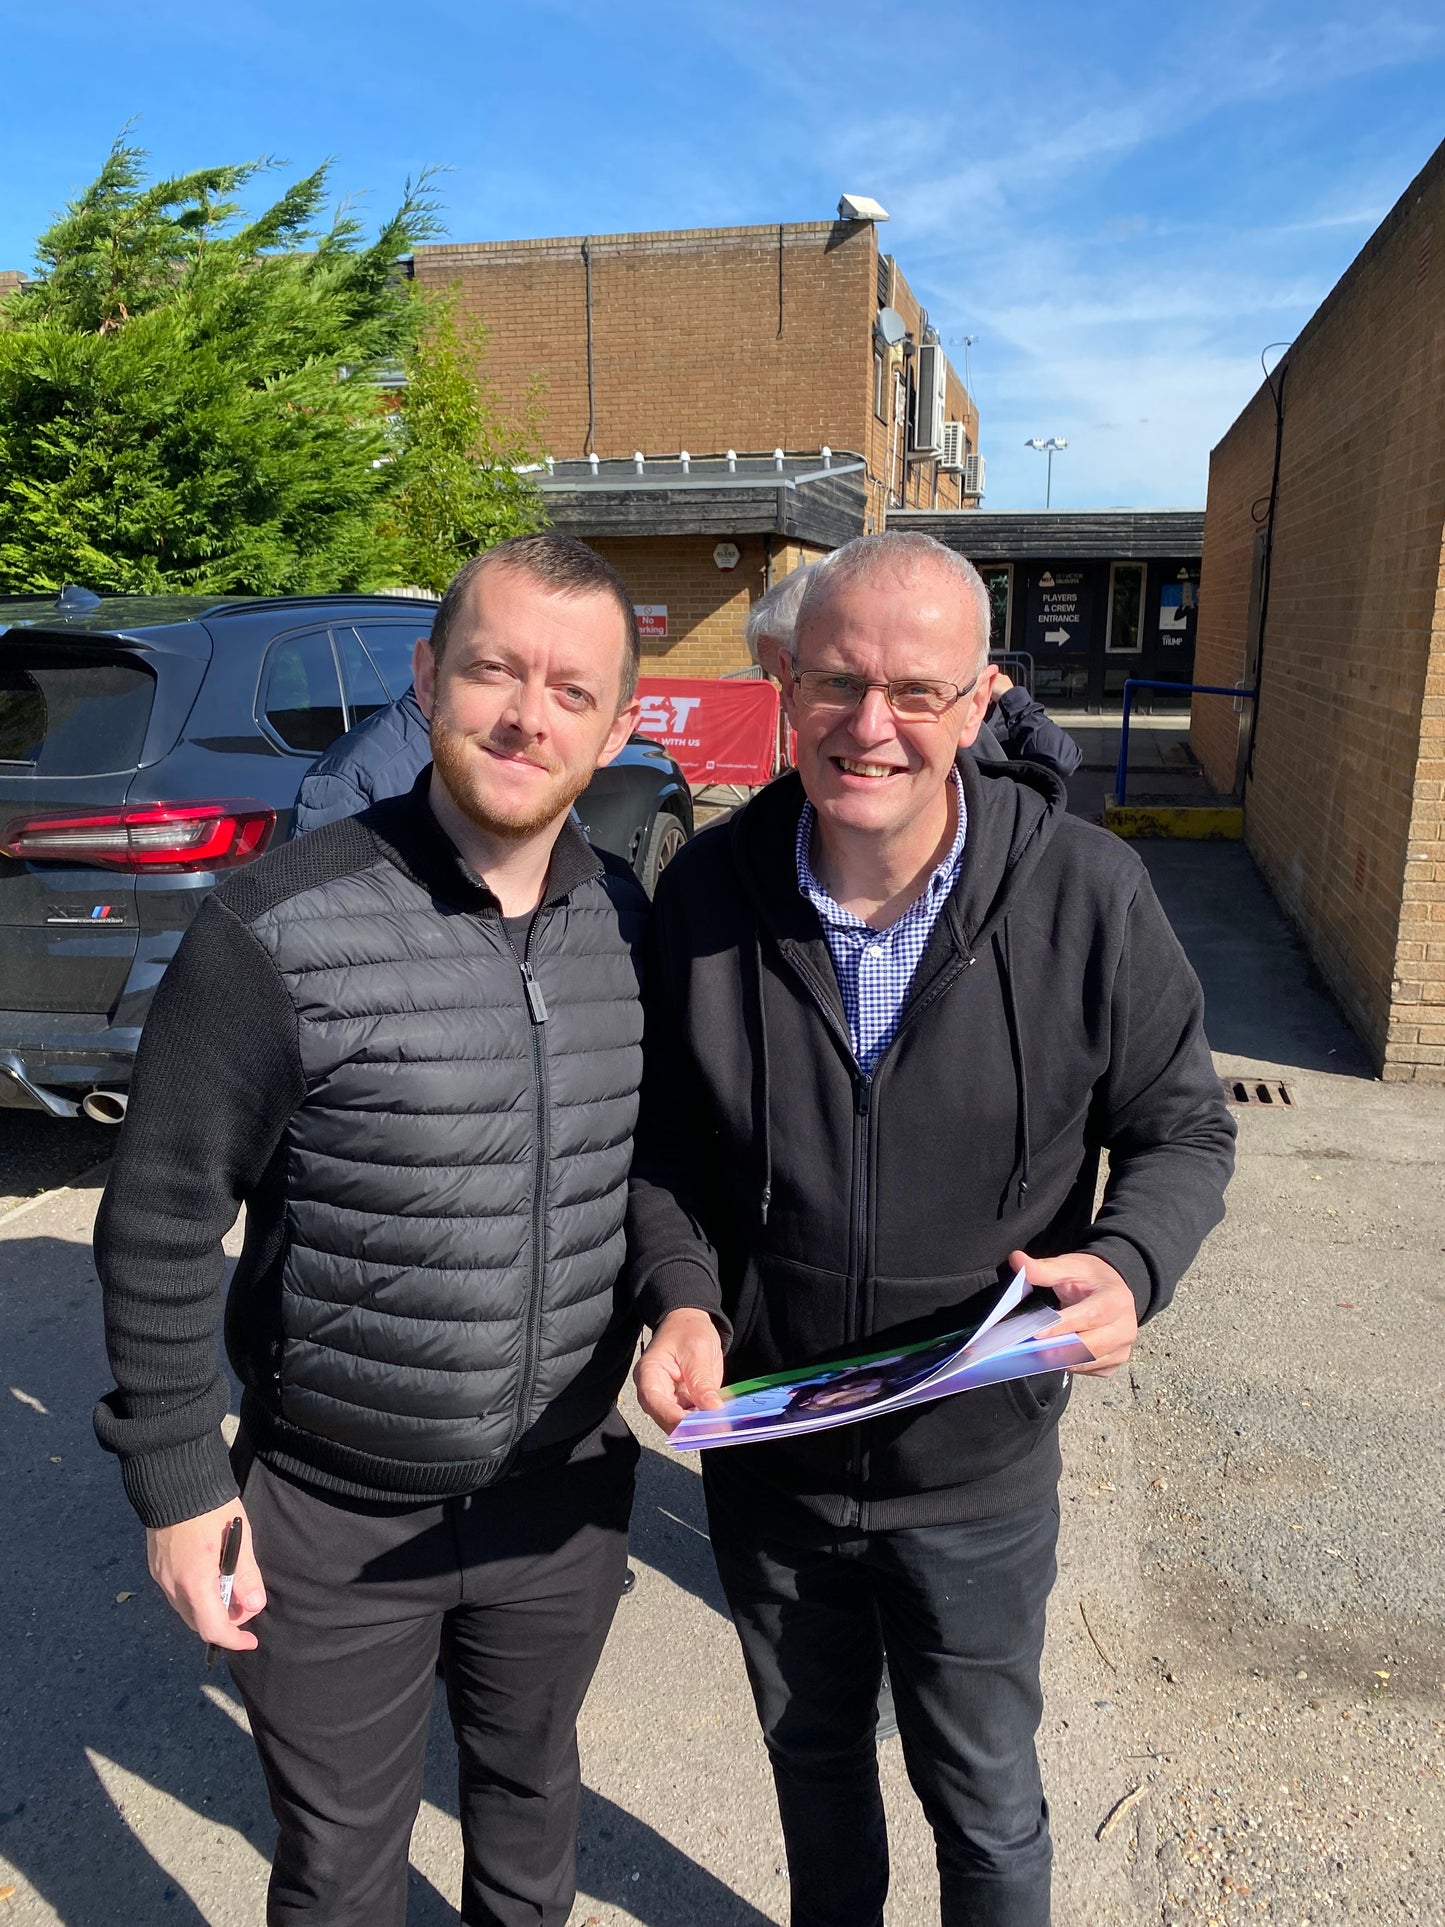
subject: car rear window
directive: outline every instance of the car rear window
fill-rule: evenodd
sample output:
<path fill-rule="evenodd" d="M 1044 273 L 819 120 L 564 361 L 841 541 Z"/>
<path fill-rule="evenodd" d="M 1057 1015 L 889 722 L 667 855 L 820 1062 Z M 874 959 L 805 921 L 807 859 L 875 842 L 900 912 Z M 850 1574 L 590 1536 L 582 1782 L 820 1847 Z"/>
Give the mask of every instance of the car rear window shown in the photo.
<path fill-rule="evenodd" d="M 287 748 L 317 754 L 328 748 L 346 729 L 336 663 L 327 631 L 317 630 L 285 639 L 273 647 L 267 663 L 262 704 L 264 718 Z"/>
<path fill-rule="evenodd" d="M 85 776 L 124 771 L 139 766 L 156 687 L 154 672 L 140 663 L 18 641 L 13 633 L 0 643 L 0 764 L 28 766 L 41 776 Z"/>
<path fill-rule="evenodd" d="M 430 605 L 420 603 L 416 618 L 403 622 L 360 621 L 355 624 L 393 699 L 399 699 L 412 684 L 412 650 L 418 637 L 430 633 L 436 610 Z"/>

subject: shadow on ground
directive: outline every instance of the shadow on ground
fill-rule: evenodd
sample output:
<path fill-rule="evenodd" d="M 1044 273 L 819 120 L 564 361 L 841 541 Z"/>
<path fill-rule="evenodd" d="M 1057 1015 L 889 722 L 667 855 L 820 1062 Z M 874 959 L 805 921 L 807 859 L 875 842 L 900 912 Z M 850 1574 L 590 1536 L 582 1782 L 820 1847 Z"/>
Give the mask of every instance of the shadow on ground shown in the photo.
<path fill-rule="evenodd" d="M 0 1248 L 0 1472 L 5 1488 L 8 1558 L 0 1564 L 0 1855 L 66 1927 L 128 1927 L 163 1920 L 186 1926 L 257 1920 L 274 1831 L 250 1738 L 236 1722 L 237 1698 L 223 1668 L 207 1676 L 198 1643 L 182 1629 L 147 1576 L 143 1535 L 123 1496 L 116 1468 L 94 1443 L 89 1414 L 108 1378 L 101 1338 L 99 1293 L 86 1243 L 51 1236 L 9 1237 Z M 598 1793 L 584 1791 L 579 1874 L 585 1892 L 653 1927 L 768 1927 L 763 1915 L 650 1827 Z M 722 1613 L 698 1477 L 692 1466 L 647 1452 L 640 1467 L 633 1556 Z M 454 1753 L 439 1700 L 426 1795 L 445 1814 L 456 1816 Z M 442 1927 L 457 1914 L 425 1876 L 413 1874 L 410 1927 Z"/>
<path fill-rule="evenodd" d="M 199 1927 L 205 1917 L 187 1895 L 191 1865 L 165 1866 L 149 1851 L 129 1816 L 143 1808 L 150 1838 L 165 1830 L 181 1854 L 202 1841 L 201 1861 L 234 1857 L 233 1831 L 268 1855 L 271 1825 L 249 1738 L 202 1691 L 202 1649 L 177 1624 L 146 1573 L 143 1534 L 124 1499 L 114 1464 L 101 1454 L 90 1431 L 90 1407 L 107 1380 L 100 1335 L 99 1293 L 85 1244 L 32 1236 L 5 1242 L 0 1317 L 0 1474 L 5 1479 L 8 1556 L 0 1565 L 0 1718 L 4 1763 L 0 1792 L 0 1852 L 68 1927 L 128 1927 L 161 1919 Z M 189 1809 L 202 1823 L 195 1832 L 152 1827 L 170 1801 Z"/>
<path fill-rule="evenodd" d="M 629 1542 L 631 1563 L 646 1565 L 726 1618 L 727 1610 L 711 1550 L 701 1479 L 696 1469 L 696 1454 L 685 1459 L 668 1457 L 656 1450 L 641 1454 Z"/>
<path fill-rule="evenodd" d="M 1236 842 L 1193 842 L 1143 839 L 1134 846 L 1145 863 L 1163 907 L 1202 984 L 1206 1001 L 1206 1031 L 1215 1052 L 1263 1063 L 1361 1077 L 1374 1076 L 1365 1048 L 1347 1023 L 1244 846 Z"/>

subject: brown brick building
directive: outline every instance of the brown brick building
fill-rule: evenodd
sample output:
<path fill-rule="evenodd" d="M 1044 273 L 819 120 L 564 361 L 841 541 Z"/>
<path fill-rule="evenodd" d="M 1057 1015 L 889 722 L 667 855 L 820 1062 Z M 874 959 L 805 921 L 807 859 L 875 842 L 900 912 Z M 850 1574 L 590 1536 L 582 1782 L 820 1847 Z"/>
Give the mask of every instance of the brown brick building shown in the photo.
<path fill-rule="evenodd" d="M 1248 774 L 1248 722 L 1219 699 L 1196 699 L 1192 741 L 1216 788 L 1244 787 L 1247 843 L 1386 1078 L 1445 1080 L 1445 146 L 1414 181 L 1211 456 L 1195 669 L 1199 682 L 1259 684 L 1258 718 Z"/>
<path fill-rule="evenodd" d="M 982 486 L 977 413 L 873 220 L 837 221 L 422 247 L 414 255 L 414 277 L 424 288 L 456 290 L 462 311 L 490 331 L 488 369 L 510 410 L 520 412 L 533 385 L 540 386 L 549 454 L 548 506 L 555 522 L 596 543 L 618 567 L 640 605 L 666 610 L 667 635 L 648 638 L 650 673 L 719 674 L 746 664 L 741 628 L 749 605 L 781 573 L 853 534 L 881 527 L 890 508 L 956 508 L 976 503 Z M 756 513 L 729 524 L 726 505 L 698 483 L 711 470 L 743 510 L 746 491 L 723 474 L 729 451 L 746 467 L 773 461 L 781 450 L 788 479 L 853 462 L 856 479 L 846 521 L 785 513 L 811 484 L 772 493 L 778 512 L 765 528 Z M 742 551 L 734 567 L 722 571 L 713 558 L 720 541 Z M 659 485 L 670 473 L 679 484 L 671 494 Z"/>

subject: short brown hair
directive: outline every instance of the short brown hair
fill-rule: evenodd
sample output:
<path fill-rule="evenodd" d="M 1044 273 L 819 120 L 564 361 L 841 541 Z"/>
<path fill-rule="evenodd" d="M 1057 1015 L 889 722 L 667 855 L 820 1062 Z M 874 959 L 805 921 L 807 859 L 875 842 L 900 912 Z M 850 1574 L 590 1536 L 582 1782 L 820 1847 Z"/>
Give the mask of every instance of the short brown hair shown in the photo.
<path fill-rule="evenodd" d="M 450 635 L 476 579 L 491 568 L 503 568 L 526 575 L 554 593 L 566 595 L 610 594 L 624 618 L 625 640 L 620 707 L 631 701 L 636 692 L 641 656 L 640 634 L 631 594 L 613 566 L 582 541 L 550 530 L 506 539 L 464 564 L 449 584 L 438 607 L 430 636 L 434 659 L 439 665 Z"/>

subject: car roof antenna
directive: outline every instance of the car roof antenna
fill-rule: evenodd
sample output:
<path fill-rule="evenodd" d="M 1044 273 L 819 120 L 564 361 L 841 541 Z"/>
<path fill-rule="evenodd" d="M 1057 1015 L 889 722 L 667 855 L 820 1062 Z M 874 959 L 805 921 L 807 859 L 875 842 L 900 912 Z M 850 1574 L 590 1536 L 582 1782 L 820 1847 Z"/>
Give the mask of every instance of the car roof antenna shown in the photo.
<path fill-rule="evenodd" d="M 102 598 L 94 592 L 78 584 L 65 584 L 55 603 L 55 610 L 60 613 L 76 614 L 88 612 L 100 606 Z"/>

